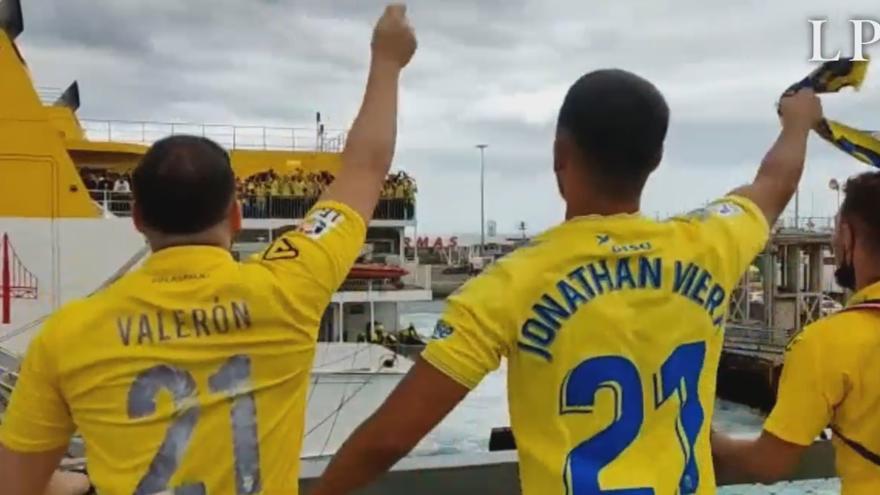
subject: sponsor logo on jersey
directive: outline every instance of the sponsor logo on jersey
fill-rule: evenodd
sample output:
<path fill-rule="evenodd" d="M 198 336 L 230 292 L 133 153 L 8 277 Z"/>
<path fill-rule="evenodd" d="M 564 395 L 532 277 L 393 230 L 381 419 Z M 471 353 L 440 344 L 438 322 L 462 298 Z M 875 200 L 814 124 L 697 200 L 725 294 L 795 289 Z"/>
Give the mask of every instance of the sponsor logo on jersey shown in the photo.
<path fill-rule="evenodd" d="M 610 236 L 606 234 L 597 234 L 596 237 L 598 245 L 601 246 L 609 242 L 610 240 Z"/>
<path fill-rule="evenodd" d="M 432 337 L 434 339 L 444 339 L 448 337 L 453 334 L 454 328 L 442 319 L 438 320 L 435 326 Z"/>
<path fill-rule="evenodd" d="M 727 201 L 723 201 L 711 205 L 706 208 L 711 213 L 713 213 L 719 216 L 726 217 L 734 216 L 743 212 L 742 208 L 738 205 L 732 202 Z"/>
<path fill-rule="evenodd" d="M 299 226 L 298 231 L 313 239 L 319 239 L 343 222 L 345 218 L 343 214 L 336 210 L 328 208 L 320 208 L 312 211 L 309 215 Z"/>
<path fill-rule="evenodd" d="M 299 255 L 299 250 L 292 244 L 291 240 L 285 237 L 281 237 L 271 244 L 268 249 L 264 252 L 263 259 L 269 261 L 273 261 L 285 259 L 296 259 Z"/>
<path fill-rule="evenodd" d="M 642 242 L 637 242 L 625 244 L 616 244 L 612 246 L 612 252 L 616 254 L 623 253 L 632 253 L 648 251 L 652 250 L 652 245 L 650 241 L 644 241 Z"/>
<path fill-rule="evenodd" d="M 689 219 L 694 219 L 700 221 L 704 221 L 715 215 L 721 217 L 731 217 L 743 213 L 743 208 L 731 201 L 720 201 L 707 206 L 706 207 L 693 210 L 684 215 L 684 218 Z M 673 217 L 673 219 L 678 218 L 682 218 L 680 217 Z"/>

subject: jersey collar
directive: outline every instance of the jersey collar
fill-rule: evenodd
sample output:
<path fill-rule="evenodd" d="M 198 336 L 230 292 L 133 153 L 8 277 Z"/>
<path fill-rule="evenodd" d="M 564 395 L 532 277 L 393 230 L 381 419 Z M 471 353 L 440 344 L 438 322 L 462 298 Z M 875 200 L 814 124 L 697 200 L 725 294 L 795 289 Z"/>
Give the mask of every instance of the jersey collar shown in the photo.
<path fill-rule="evenodd" d="M 865 287 L 851 297 L 847 303 L 847 306 L 858 304 L 867 300 L 880 299 L 880 281 L 879 281 Z"/>
<path fill-rule="evenodd" d="M 143 269 L 149 272 L 186 269 L 230 263 L 234 263 L 234 259 L 229 251 L 216 246 L 194 245 L 178 246 L 166 248 L 154 253 L 144 262 Z"/>
<path fill-rule="evenodd" d="M 606 221 L 629 220 L 643 220 L 647 218 L 640 212 L 628 213 L 618 213 L 610 215 L 605 215 L 591 214 L 576 216 L 569 219 L 564 223 L 584 222 L 585 221 L 589 222 Z"/>

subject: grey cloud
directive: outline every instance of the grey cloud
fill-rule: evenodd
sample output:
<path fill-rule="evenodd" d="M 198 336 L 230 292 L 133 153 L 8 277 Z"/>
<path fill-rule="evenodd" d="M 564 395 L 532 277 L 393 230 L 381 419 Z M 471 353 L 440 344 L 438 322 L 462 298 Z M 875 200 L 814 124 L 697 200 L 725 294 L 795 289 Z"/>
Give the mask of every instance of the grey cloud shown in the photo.
<path fill-rule="evenodd" d="M 558 221 L 558 200 L 550 166 L 554 118 L 566 87 L 582 73 L 599 67 L 620 66 L 652 79 L 668 96 L 674 115 L 663 168 L 648 191 L 662 191 L 688 176 L 720 187 L 746 180 L 774 138 L 777 124 L 772 105 L 782 88 L 809 70 L 807 17 L 831 17 L 827 33 L 829 46 L 846 46 L 846 16 L 875 10 L 869 0 L 850 0 L 845 7 L 818 0 L 701 2 L 697 0 L 662 2 L 651 0 L 580 2 L 572 0 L 412 0 L 408 7 L 420 41 L 419 52 L 403 77 L 398 164 L 416 173 L 421 185 L 420 212 L 425 230 L 475 230 L 459 220 L 474 205 L 470 196 L 453 215 L 444 195 L 457 184 L 476 184 L 476 141 L 490 142 L 488 157 L 493 183 L 505 192 L 488 196 L 502 226 L 525 216 L 535 229 Z M 348 126 L 360 99 L 369 56 L 370 28 L 385 3 L 379 0 L 278 0 L 274 1 L 202 0 L 29 0 L 24 4 L 26 29 L 20 43 L 38 83 L 59 86 L 80 79 L 85 117 L 226 122 L 313 127 L 315 111 L 321 111 L 329 127 Z M 827 98 L 828 115 L 864 127 L 880 126 L 871 110 L 880 102 L 880 83 L 874 74 L 862 94 Z M 681 201 L 700 202 L 711 192 L 693 188 L 687 196 L 671 198 L 655 192 L 646 197 L 647 211 L 677 210 Z M 830 164 L 848 160 L 824 143 L 814 143 L 810 157 Z"/>

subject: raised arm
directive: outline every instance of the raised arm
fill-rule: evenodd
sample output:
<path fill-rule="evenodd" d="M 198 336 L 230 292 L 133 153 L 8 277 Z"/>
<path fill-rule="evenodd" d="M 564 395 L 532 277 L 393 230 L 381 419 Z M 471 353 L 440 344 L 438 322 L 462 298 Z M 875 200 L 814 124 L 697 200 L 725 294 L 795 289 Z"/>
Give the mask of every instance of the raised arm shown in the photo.
<path fill-rule="evenodd" d="M 308 495 L 347 495 L 366 485 L 388 470 L 415 447 L 419 441 L 440 423 L 470 390 L 420 358 L 406 376 L 375 413 L 356 429 L 335 455 L 322 476 L 310 490 Z"/>
<path fill-rule="evenodd" d="M 375 27 L 372 40 L 372 56 L 368 79 L 362 105 L 349 133 L 342 159 L 342 167 L 335 180 L 323 195 L 321 200 L 333 200 L 346 204 L 356 211 L 368 222 L 372 217 L 394 154 L 397 128 L 397 105 L 400 73 L 410 60 L 416 49 L 416 38 L 406 16 L 406 8 L 402 5 L 389 5 Z"/>
<path fill-rule="evenodd" d="M 736 189 L 730 193 L 749 198 L 761 209 L 770 225 L 774 224 L 796 191 L 803 171 L 809 131 L 822 121 L 822 108 L 819 100 L 811 89 L 803 89 L 794 95 L 783 97 L 780 102 L 780 110 L 782 129 L 776 141 L 763 159 L 753 183 Z"/>

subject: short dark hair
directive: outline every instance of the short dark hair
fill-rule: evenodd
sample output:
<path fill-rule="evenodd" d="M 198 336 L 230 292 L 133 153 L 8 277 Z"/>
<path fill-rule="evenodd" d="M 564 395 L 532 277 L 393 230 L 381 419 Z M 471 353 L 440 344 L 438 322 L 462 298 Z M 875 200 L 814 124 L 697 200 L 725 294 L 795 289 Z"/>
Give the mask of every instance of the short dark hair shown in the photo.
<path fill-rule="evenodd" d="M 864 172 L 848 179 L 844 187 L 845 196 L 840 208 L 841 217 L 865 229 L 865 238 L 875 246 L 880 246 L 880 211 L 877 207 L 877 199 L 880 195 L 880 172 Z"/>
<path fill-rule="evenodd" d="M 662 158 L 663 146 L 669 123 L 669 108 L 662 94 L 652 83 L 632 73 L 617 69 L 604 69 L 585 74 L 572 85 L 565 98 L 558 117 L 557 128 L 567 132 L 593 167 L 591 171 L 601 180 L 609 182 L 606 186 L 641 189 L 648 176 L 657 166 Z"/>
<path fill-rule="evenodd" d="M 224 219 L 234 198 L 235 190 L 235 177 L 227 152 L 216 143 L 203 137 L 176 135 L 158 141 L 152 145 L 133 172 L 132 189 L 144 224 L 159 232 L 169 234 L 190 234 L 200 232 L 217 224 Z"/>

